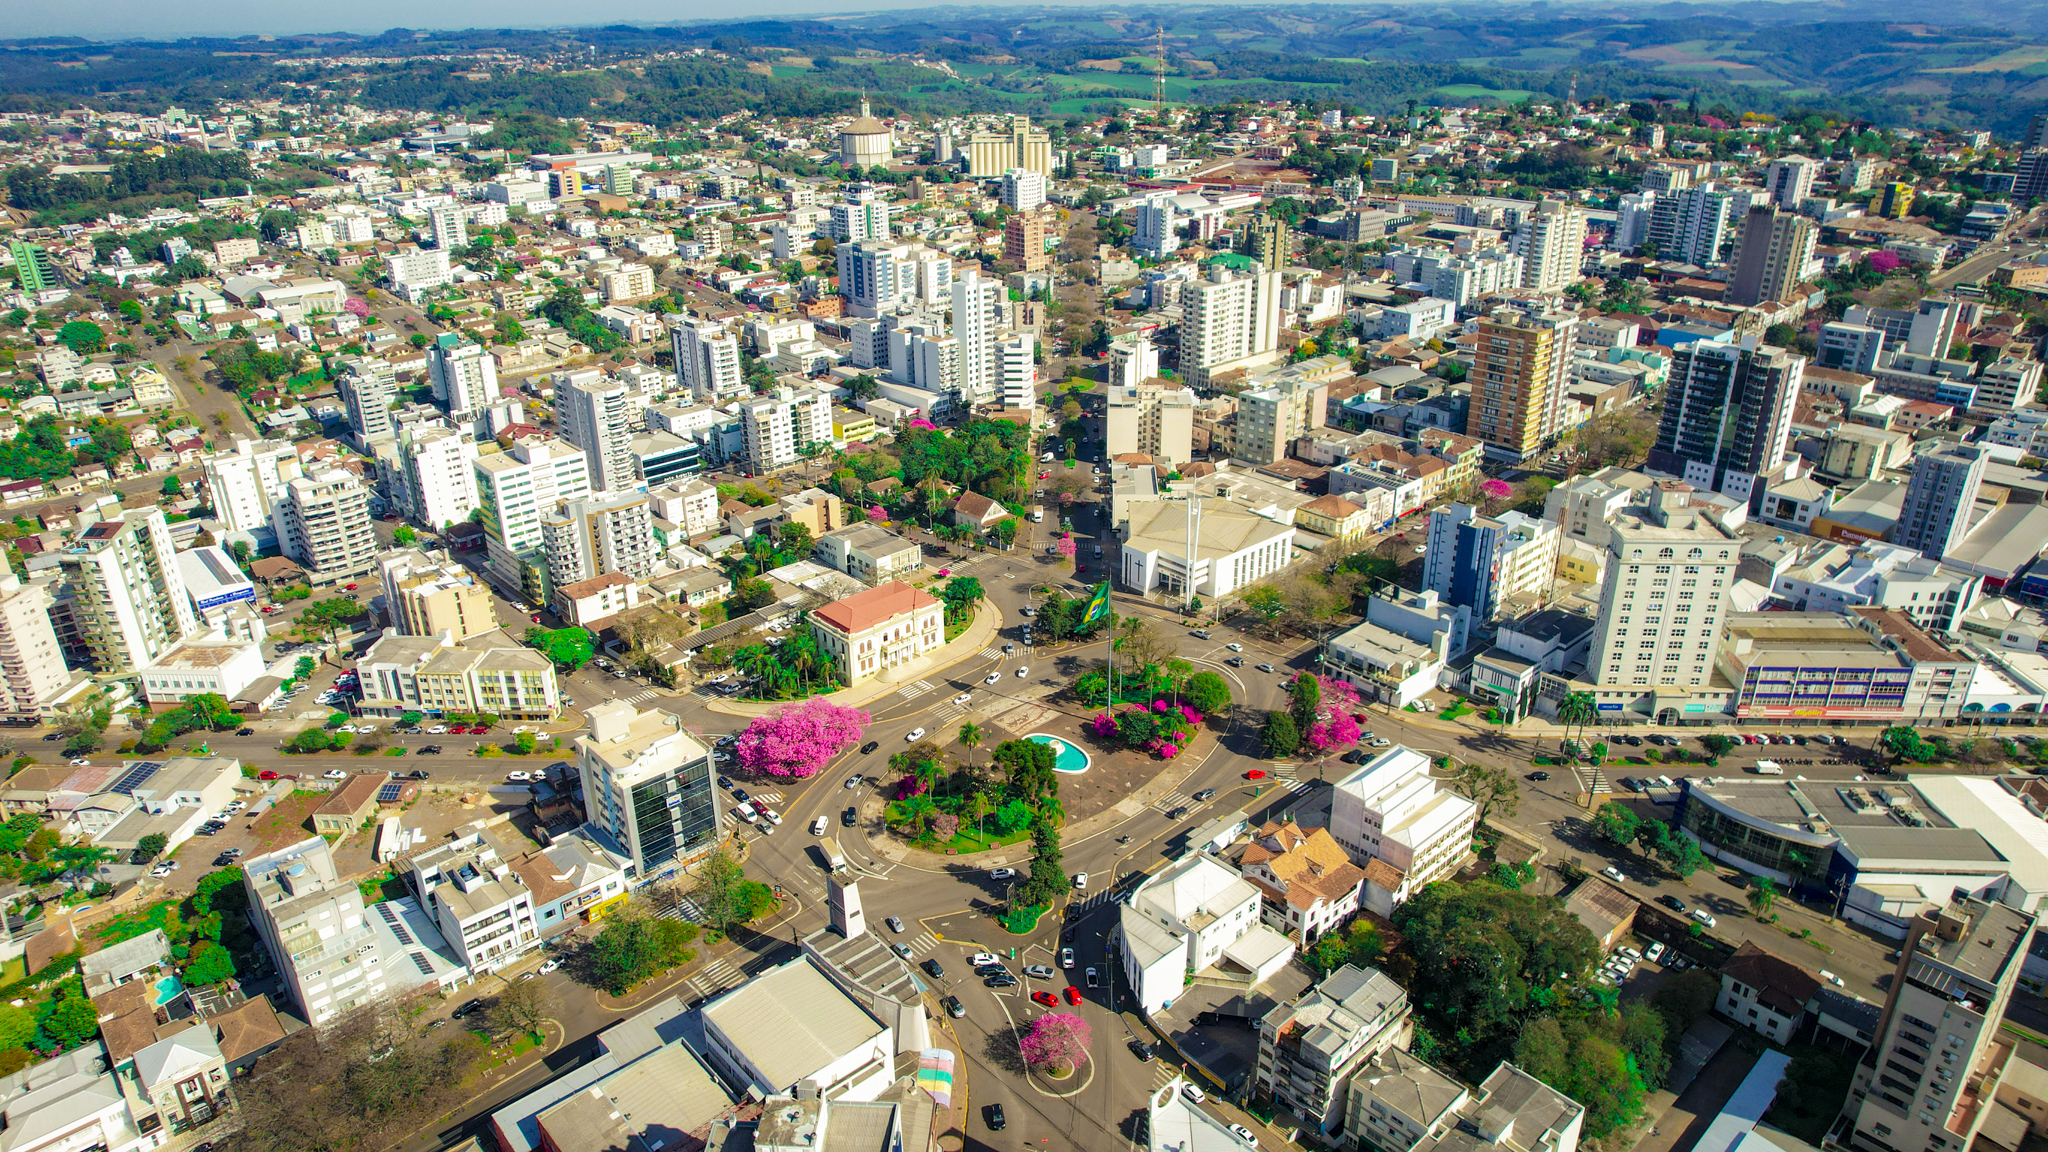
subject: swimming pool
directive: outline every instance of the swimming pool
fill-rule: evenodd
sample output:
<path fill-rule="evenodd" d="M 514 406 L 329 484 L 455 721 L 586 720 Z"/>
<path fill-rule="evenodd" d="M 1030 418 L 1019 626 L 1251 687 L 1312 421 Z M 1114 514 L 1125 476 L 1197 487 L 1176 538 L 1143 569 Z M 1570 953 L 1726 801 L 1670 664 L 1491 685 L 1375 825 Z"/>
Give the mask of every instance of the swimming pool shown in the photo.
<path fill-rule="evenodd" d="M 1048 745 L 1056 749 L 1055 770 L 1062 773 L 1077 774 L 1087 771 L 1090 766 L 1090 758 L 1084 751 L 1064 739 L 1044 733 L 1033 733 L 1025 739 Z"/>
<path fill-rule="evenodd" d="M 156 982 L 156 994 L 155 1005 L 161 1006 L 176 998 L 183 990 L 183 984 L 176 975 L 166 975 Z"/>

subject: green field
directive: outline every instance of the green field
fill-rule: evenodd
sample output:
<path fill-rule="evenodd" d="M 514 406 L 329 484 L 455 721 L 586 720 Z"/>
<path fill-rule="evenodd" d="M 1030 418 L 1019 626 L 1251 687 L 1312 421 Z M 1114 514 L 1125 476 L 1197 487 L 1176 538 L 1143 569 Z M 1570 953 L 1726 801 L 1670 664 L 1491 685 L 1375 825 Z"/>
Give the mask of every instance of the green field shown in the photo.
<path fill-rule="evenodd" d="M 1492 89 L 1472 84 L 1456 84 L 1437 87 L 1435 91 L 1447 97 L 1460 100 L 1490 97 L 1505 103 L 1512 104 L 1532 97 L 1535 94 L 1527 90 L 1512 90 Z"/>

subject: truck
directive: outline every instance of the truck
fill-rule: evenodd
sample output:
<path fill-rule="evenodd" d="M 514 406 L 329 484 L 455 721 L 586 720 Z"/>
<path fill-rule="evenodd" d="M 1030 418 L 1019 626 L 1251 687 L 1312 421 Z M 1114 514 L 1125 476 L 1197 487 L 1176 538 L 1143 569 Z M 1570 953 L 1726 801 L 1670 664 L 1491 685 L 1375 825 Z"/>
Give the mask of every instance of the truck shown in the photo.
<path fill-rule="evenodd" d="M 1759 775 L 1776 776 L 1782 776 L 1784 772 L 1783 768 L 1775 762 L 1767 760 L 1760 760 L 1753 766 L 1753 771 Z"/>
<path fill-rule="evenodd" d="M 1032 522 L 1037 523 L 1043 522 L 1044 516 L 1043 506 L 1033 506 L 1031 516 Z"/>
<path fill-rule="evenodd" d="M 836 869 L 846 866 L 846 859 L 837 842 L 835 837 L 825 837 L 820 842 L 820 849 L 829 868 Z"/>

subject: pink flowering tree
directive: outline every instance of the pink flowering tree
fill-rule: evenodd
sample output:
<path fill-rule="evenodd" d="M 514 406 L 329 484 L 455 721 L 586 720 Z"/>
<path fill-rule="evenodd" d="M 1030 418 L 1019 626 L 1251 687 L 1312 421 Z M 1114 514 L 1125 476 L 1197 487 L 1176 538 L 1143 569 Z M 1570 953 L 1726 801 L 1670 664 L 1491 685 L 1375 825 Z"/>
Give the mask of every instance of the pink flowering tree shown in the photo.
<path fill-rule="evenodd" d="M 817 697 L 778 709 L 772 714 L 754 719 L 743 732 L 736 746 L 739 763 L 749 771 L 787 779 L 806 779 L 823 769 L 833 756 L 858 742 L 870 719 L 867 711 L 837 706 Z"/>
<path fill-rule="evenodd" d="M 1512 496 L 1514 488 L 1505 481 L 1495 478 L 1489 478 L 1481 483 L 1478 490 L 1484 504 L 1489 511 L 1498 507 Z"/>
<path fill-rule="evenodd" d="M 1077 545 L 1070 533 L 1059 537 L 1056 541 L 1056 549 L 1063 563 L 1071 564 L 1077 553 Z"/>
<path fill-rule="evenodd" d="M 1362 733 L 1356 718 L 1364 706 L 1355 687 L 1345 681 L 1324 677 L 1316 677 L 1321 691 L 1316 719 L 1310 724 L 1305 741 L 1311 749 L 1319 752 L 1355 742 Z"/>
<path fill-rule="evenodd" d="M 1048 1013 L 1037 1018 L 1030 1023 L 1020 1041 L 1020 1053 L 1028 1066 L 1060 1076 L 1068 1075 L 1086 1059 L 1091 1039 L 1091 1028 L 1080 1016 L 1069 1013 Z"/>
<path fill-rule="evenodd" d="M 1903 260 L 1896 252 L 1885 250 L 1873 251 L 1866 259 L 1870 267 L 1881 274 L 1888 274 L 1902 266 Z"/>
<path fill-rule="evenodd" d="M 886 520 L 887 515 L 884 509 L 878 505 L 870 505 L 865 510 L 865 516 L 872 523 L 880 523 Z"/>
<path fill-rule="evenodd" d="M 344 311 L 360 319 L 366 319 L 370 314 L 370 307 L 365 300 L 355 297 L 350 297 L 345 300 L 343 307 Z"/>
<path fill-rule="evenodd" d="M 931 422 L 920 417 L 915 417 L 907 422 L 910 428 L 926 430 L 936 430 L 936 426 Z"/>

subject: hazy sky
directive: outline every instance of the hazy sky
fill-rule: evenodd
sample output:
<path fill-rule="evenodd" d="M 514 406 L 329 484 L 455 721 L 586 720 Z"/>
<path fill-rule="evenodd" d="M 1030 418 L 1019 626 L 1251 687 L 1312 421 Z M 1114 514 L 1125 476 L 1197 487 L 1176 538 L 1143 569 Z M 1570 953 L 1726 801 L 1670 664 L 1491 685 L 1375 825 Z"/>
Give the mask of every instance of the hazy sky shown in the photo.
<path fill-rule="evenodd" d="M 601 0 L 594 4 L 566 4 L 536 0 L 439 0 L 431 5 L 411 0 L 360 0 L 342 5 L 278 3 L 273 0 L 218 0 L 198 5 L 162 3 L 158 0 L 11 0 L 0 8 L 8 13 L 1 34 L 9 38 L 59 35 L 106 39 L 329 32 L 378 32 L 395 27 L 426 29 L 587 25 L 830 13 L 843 16 L 848 11 L 818 0 L 751 0 L 739 5 L 701 0 Z M 853 11 L 932 6 L 932 0 L 859 0 Z M 975 7 L 1036 6 L 1052 3 L 1090 4 L 1100 0 L 977 0 Z"/>

